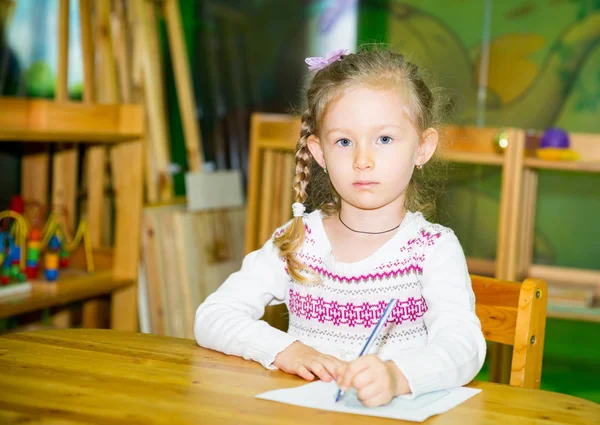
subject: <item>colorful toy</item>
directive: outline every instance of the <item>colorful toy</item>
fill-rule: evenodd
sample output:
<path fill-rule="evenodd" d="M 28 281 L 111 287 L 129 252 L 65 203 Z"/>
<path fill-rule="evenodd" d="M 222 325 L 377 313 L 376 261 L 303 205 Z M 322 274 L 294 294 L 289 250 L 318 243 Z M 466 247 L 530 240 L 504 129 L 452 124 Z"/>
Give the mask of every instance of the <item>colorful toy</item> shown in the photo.
<path fill-rule="evenodd" d="M 69 254 L 83 242 L 88 272 L 93 274 L 94 266 L 90 239 L 85 221 L 80 222 L 75 235 L 72 240 L 68 240 L 67 234 L 57 221 L 55 215 L 51 212 L 42 231 L 37 227 L 31 227 L 23 216 L 14 210 L 0 212 L 0 282 L 3 286 L 13 283 L 24 282 L 28 279 L 35 279 L 39 276 L 40 264 L 40 258 L 43 252 L 44 260 L 44 276 L 46 280 L 52 282 L 57 280 L 59 275 L 59 269 L 68 267 L 69 261 Z M 11 205 L 22 211 L 23 206 L 18 199 L 13 198 Z"/>
<path fill-rule="evenodd" d="M 539 146 L 536 150 L 536 156 L 541 159 L 554 161 L 561 160 L 578 160 L 580 155 L 576 152 L 570 149 L 570 144 L 568 134 L 565 130 L 558 128 L 548 128 L 543 134 L 540 140 Z"/>

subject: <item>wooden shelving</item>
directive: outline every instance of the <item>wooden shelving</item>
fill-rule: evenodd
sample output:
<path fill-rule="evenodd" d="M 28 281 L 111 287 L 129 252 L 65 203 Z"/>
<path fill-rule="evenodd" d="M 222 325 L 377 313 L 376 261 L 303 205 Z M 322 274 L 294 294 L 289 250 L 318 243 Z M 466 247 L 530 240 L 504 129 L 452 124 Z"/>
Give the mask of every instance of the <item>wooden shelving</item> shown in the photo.
<path fill-rule="evenodd" d="M 600 161 L 554 161 L 544 160 L 533 157 L 526 157 L 524 160 L 524 166 L 535 169 L 563 170 L 567 171 L 590 172 L 600 172 Z"/>
<path fill-rule="evenodd" d="M 103 271 L 92 275 L 73 275 L 60 278 L 57 283 L 32 282 L 33 288 L 30 293 L 0 299 L 0 319 L 46 308 L 63 305 L 73 302 L 86 300 L 104 295 L 112 294 L 116 290 L 129 287 L 135 283 L 133 279 L 114 278 L 111 271 Z"/>
<path fill-rule="evenodd" d="M 130 140 L 139 139 L 144 132 L 143 109 L 140 105 L 128 105 L 118 104 L 114 105 L 88 104 L 77 102 L 57 102 L 49 100 L 2 97 L 0 101 L 0 141 L 31 141 L 54 142 L 99 143 L 112 143 Z"/>
<path fill-rule="evenodd" d="M 531 259 L 533 254 L 533 236 L 535 229 L 535 218 L 536 200 L 538 196 L 538 171 L 542 169 L 549 170 L 580 172 L 600 172 L 600 138 L 597 134 L 569 133 L 570 149 L 579 154 L 580 160 L 570 161 L 554 161 L 539 159 L 533 155 L 539 143 L 539 135 L 533 135 L 529 138 L 524 156 L 522 168 L 519 170 L 523 187 L 523 213 L 521 219 L 521 240 L 516 248 L 520 256 L 518 271 L 520 276 L 533 277 L 544 279 L 550 285 L 554 284 L 571 287 L 575 289 L 590 288 L 596 287 L 596 295 L 595 304 L 587 306 L 565 305 L 549 301 L 548 310 L 548 316 L 587 321 L 600 321 L 600 307 L 598 306 L 600 294 L 600 270 L 571 268 L 533 264 Z"/>

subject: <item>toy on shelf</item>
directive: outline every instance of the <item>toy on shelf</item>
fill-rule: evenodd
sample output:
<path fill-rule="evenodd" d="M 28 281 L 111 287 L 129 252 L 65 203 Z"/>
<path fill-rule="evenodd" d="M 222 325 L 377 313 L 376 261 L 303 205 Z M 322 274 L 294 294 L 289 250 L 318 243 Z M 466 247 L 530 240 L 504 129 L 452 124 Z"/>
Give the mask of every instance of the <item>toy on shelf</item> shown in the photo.
<path fill-rule="evenodd" d="M 67 268 L 69 264 L 69 254 L 83 243 L 88 274 L 94 272 L 94 265 L 90 238 L 85 221 L 79 223 L 75 236 L 70 241 L 63 226 L 57 221 L 54 213 L 50 214 L 42 230 L 35 225 L 30 226 L 25 217 L 14 210 L 0 212 L 0 263 L 2 267 L 0 274 L 1 289 L 5 289 L 6 286 L 24 283 L 28 280 L 37 280 L 40 274 L 40 261 L 43 256 L 44 271 L 43 275 L 46 281 L 51 282 L 57 281 L 61 269 Z M 33 222 L 40 222 L 36 217 Z M 12 205 L 16 205 L 13 201 Z"/>
<path fill-rule="evenodd" d="M 559 128 L 550 128 L 544 132 L 540 139 L 539 147 L 536 150 L 536 155 L 539 159 L 555 161 L 571 161 L 579 159 L 579 154 L 576 152 L 570 149 L 570 145 L 568 133 L 564 130 Z"/>

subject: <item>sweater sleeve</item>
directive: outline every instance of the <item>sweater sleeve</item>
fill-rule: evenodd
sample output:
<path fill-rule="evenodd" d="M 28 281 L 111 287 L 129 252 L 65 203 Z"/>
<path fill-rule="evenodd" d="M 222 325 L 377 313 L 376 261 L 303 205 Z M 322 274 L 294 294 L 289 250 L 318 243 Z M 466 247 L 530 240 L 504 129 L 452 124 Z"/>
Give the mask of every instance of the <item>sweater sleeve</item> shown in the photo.
<path fill-rule="evenodd" d="M 420 347 L 416 347 L 399 352 L 391 358 L 406 377 L 413 395 L 465 385 L 473 379 L 482 367 L 486 352 L 486 345 L 479 320 L 475 313 L 475 300 L 463 250 L 453 232 L 442 236 L 427 258 L 422 279 L 422 293 L 428 307 L 424 320 L 427 331 L 427 345 Z"/>
<path fill-rule="evenodd" d="M 194 330 L 196 341 L 200 346 L 258 362 L 267 368 L 275 368 L 272 364 L 277 354 L 293 343 L 296 339 L 286 333 L 272 327 L 264 321 L 258 320 L 264 315 L 265 306 L 283 304 L 289 281 L 283 265 L 271 238 L 262 248 L 247 255 L 239 272 L 234 273 L 212 294 L 198 307 L 195 317 Z"/>

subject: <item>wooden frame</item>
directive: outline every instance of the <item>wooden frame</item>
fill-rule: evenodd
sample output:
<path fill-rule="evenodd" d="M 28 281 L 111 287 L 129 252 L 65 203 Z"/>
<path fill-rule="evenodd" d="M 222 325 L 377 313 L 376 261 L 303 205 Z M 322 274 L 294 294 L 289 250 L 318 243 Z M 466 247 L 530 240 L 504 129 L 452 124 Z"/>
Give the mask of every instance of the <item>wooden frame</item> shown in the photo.
<path fill-rule="evenodd" d="M 457 163 L 466 163 L 502 166 L 502 176 L 497 248 L 495 260 L 469 257 L 467 261 L 470 272 L 506 279 L 515 279 L 513 265 L 516 261 L 519 227 L 520 192 L 521 188 L 519 171 L 521 166 L 526 137 L 524 130 L 512 128 L 503 129 L 497 128 L 453 127 L 446 127 L 444 136 L 451 142 L 443 152 L 443 157 L 449 161 Z M 502 153 L 497 151 L 494 146 L 494 138 L 498 137 L 501 133 L 505 134 L 508 145 Z"/>
<path fill-rule="evenodd" d="M 538 279 L 527 279 L 522 283 L 471 275 L 472 284 L 476 299 L 476 311 L 481 323 L 483 332 L 486 340 L 513 346 L 513 351 L 511 363 L 510 385 L 528 388 L 540 389 L 543 350 L 545 334 L 547 299 L 547 287 L 545 281 Z"/>
<path fill-rule="evenodd" d="M 577 161 L 552 161 L 540 159 L 535 156 L 535 150 L 539 143 L 539 134 L 530 136 L 524 153 L 524 157 L 520 169 L 515 170 L 515 175 L 521 174 L 522 197 L 523 213 L 519 224 L 521 236 L 514 251 L 519 255 L 514 261 L 514 277 L 533 276 L 546 280 L 551 287 L 553 283 L 571 286 L 576 289 L 595 286 L 595 297 L 600 296 L 600 270 L 570 268 L 533 264 L 533 239 L 535 231 L 535 218 L 538 178 L 538 170 L 543 169 L 576 172 L 600 172 L 600 134 L 569 133 L 570 149 L 578 153 L 582 159 Z M 560 308 L 549 303 L 549 316 L 562 318 L 600 322 L 600 309 L 596 307 L 592 310 L 581 307 Z"/>

